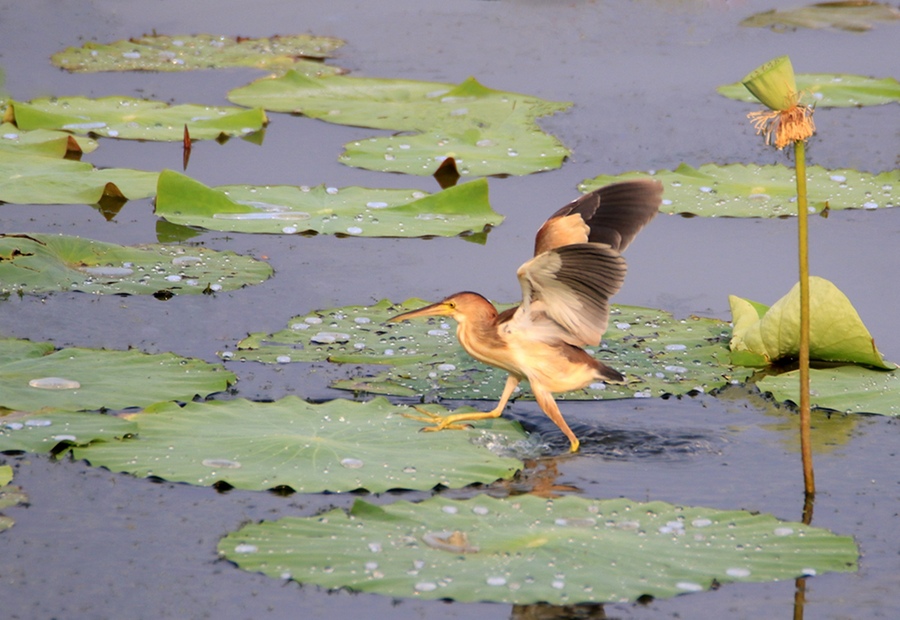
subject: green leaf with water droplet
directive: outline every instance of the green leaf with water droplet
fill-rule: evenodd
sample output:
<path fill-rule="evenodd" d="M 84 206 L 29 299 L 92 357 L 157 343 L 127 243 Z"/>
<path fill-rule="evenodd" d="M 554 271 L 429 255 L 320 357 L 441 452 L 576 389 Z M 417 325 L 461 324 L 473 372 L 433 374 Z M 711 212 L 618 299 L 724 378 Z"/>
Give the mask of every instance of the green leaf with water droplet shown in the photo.
<path fill-rule="evenodd" d="M 770 515 L 622 499 L 592 500 L 571 496 L 549 500 L 528 494 L 499 500 L 482 494 L 464 501 L 437 496 L 416 504 L 403 501 L 375 508 L 358 499 L 349 514 L 339 509 L 311 518 L 292 517 L 250 524 L 220 540 L 219 553 L 245 570 L 333 589 L 344 588 L 396 597 L 527 604 L 542 602 L 558 605 L 597 602 L 626 602 L 646 596 L 661 598 L 710 589 L 719 583 L 780 581 L 808 574 L 855 571 L 859 552 L 852 538 L 798 523 L 781 521 Z"/>
<path fill-rule="evenodd" d="M 136 432 L 137 427 L 134 423 L 121 417 L 103 414 L 49 409 L 34 413 L 14 413 L 0 417 L 0 452 L 16 452 L 21 451 L 37 453 L 53 452 L 60 458 L 67 453 L 66 448 L 73 445 L 86 445 L 98 441 L 114 441 Z"/>
<path fill-rule="evenodd" d="M 74 347 L 56 350 L 50 345 L 13 339 L 0 339 L 0 408 L 27 411 L 49 408 L 72 410 L 124 409 L 130 407 L 141 407 L 165 400 L 189 401 L 198 395 L 203 396 L 224 390 L 236 380 L 236 376 L 219 365 L 170 353 L 146 354 L 136 350 L 123 351 Z"/>
<path fill-rule="evenodd" d="M 431 195 L 414 189 L 374 189 L 358 187 L 330 188 L 321 185 L 316 187 L 231 185 L 212 188 L 177 172 L 166 170 L 161 173 L 157 192 L 156 214 L 172 223 L 224 231 L 285 234 L 302 233 L 318 233 L 370 237 L 450 236 L 480 232 L 500 223 L 503 219 L 489 205 L 487 182 L 483 179 L 461 184 Z"/>
<path fill-rule="evenodd" d="M 826 409 L 849 413 L 877 414 L 900 417 L 900 372 L 896 371 L 873 370 L 857 366 L 848 365 L 836 367 L 810 370 L 810 403 L 815 408 Z M 771 393 L 779 401 L 799 402 L 799 385 L 798 370 L 781 374 L 766 376 L 757 383 L 760 390 Z"/>
<path fill-rule="evenodd" d="M 900 102 L 900 83 L 894 78 L 879 79 L 863 76 L 839 74 L 798 74 L 795 76 L 801 104 L 813 105 L 817 108 L 872 106 Z M 757 104 L 756 98 L 740 82 L 717 87 L 717 92 L 728 98 Z"/>
<path fill-rule="evenodd" d="M 229 92 L 229 99 L 237 104 L 259 106 L 268 110 L 298 113 L 330 122 L 415 133 L 410 135 L 356 141 L 346 145 L 341 162 L 369 169 L 431 176 L 445 157 L 453 156 L 462 175 L 527 174 L 559 167 L 569 152 L 557 139 L 543 132 L 535 122 L 537 118 L 566 110 L 571 104 L 544 100 L 527 95 L 490 89 L 470 78 L 458 85 L 430 82 L 337 76 L 314 79 L 290 72 L 282 77 L 263 79 Z"/>
<path fill-rule="evenodd" d="M 228 251 L 217 251 L 202 247 L 153 244 L 130 247 L 71 236 L 9 233 L 0 235 L 0 292 L 38 293 L 52 291 L 77 291 L 96 294 L 153 294 L 167 298 L 172 295 L 210 293 L 237 289 L 264 281 L 272 275 L 272 268 L 267 263 Z"/>
<path fill-rule="evenodd" d="M 662 213 L 683 214 L 712 217 L 776 217 L 797 216 L 795 170 L 782 165 L 706 164 L 696 168 L 683 163 L 675 171 L 664 170 L 652 172 L 650 176 L 662 182 L 664 186 L 663 203 L 660 208 Z M 876 209 L 900 206 L 900 168 L 874 175 L 849 169 L 826 169 L 819 166 L 809 166 L 807 170 L 809 209 L 813 211 L 852 209 Z M 583 181 L 579 186 L 579 190 L 586 193 L 613 182 L 647 177 L 648 173 L 634 171 L 615 176 L 603 175 Z"/>
<path fill-rule="evenodd" d="M 63 158 L 69 153 L 88 153 L 94 151 L 98 145 L 97 141 L 86 137 L 76 137 L 66 132 L 40 129 L 32 131 L 21 130 L 11 123 L 1 123 L 0 128 L 0 151 L 5 151 L 16 154 L 28 154 L 54 158 Z"/>
<path fill-rule="evenodd" d="M 870 30 L 874 26 L 874 22 L 883 21 L 888 22 L 900 19 L 900 10 L 888 4 L 859 0 L 825 2 L 789 9 L 773 9 L 752 15 L 739 24 L 748 27 L 764 27 L 780 30 L 803 28 L 817 29 L 824 28 L 833 28 L 858 32 Z"/>
<path fill-rule="evenodd" d="M 61 130 L 80 135 L 93 135 L 110 138 L 157 141 L 183 141 L 186 125 L 192 140 L 217 139 L 238 136 L 247 136 L 263 129 L 269 120 L 261 108 L 249 109 L 191 104 L 170 105 L 164 102 L 118 96 L 94 99 L 79 97 L 59 97 L 37 99 L 27 102 L 10 102 L 7 116 L 12 117 L 19 128 L 25 130 L 44 129 Z"/>
<path fill-rule="evenodd" d="M 155 193 L 159 173 L 117 168 L 98 169 L 89 163 L 66 159 L 0 149 L 0 201 L 19 204 L 96 204 L 108 199 L 119 201 L 134 200 L 149 197 Z"/>
<path fill-rule="evenodd" d="M 402 415 L 409 408 L 396 406 L 381 397 L 365 403 L 338 400 L 316 405 L 291 396 L 275 402 L 261 403 L 244 400 L 196 402 L 181 407 L 172 403 L 158 404 L 130 417 L 137 427 L 135 436 L 118 442 L 97 443 L 73 450 L 75 458 L 86 459 L 93 465 L 141 476 L 151 476 L 203 486 L 224 483 L 236 488 L 262 490 L 285 486 L 298 492 L 349 491 L 361 489 L 380 493 L 394 488 L 427 490 L 439 485 L 459 487 L 474 483 L 487 483 L 512 476 L 523 465 L 517 459 L 499 456 L 475 443 L 509 445 L 526 438 L 518 424 L 500 419 L 470 430 L 441 433 L 420 433 L 421 424 Z"/>
<path fill-rule="evenodd" d="M 809 277 L 810 301 L 810 334 L 809 351 L 811 360 L 857 363 L 884 369 L 894 369 L 894 365 L 886 362 L 876 348 L 874 340 L 849 300 L 833 283 L 821 277 Z M 771 364 L 786 359 L 796 358 L 799 353 L 800 295 L 798 282 L 788 293 L 769 308 L 732 295 L 730 301 L 733 318 L 733 334 L 730 346 L 735 353 L 755 355 L 760 363 L 753 363 L 753 358 L 739 358 L 735 361 L 756 366 Z"/>
<path fill-rule="evenodd" d="M 190 35 L 165 35 L 153 34 L 106 44 L 90 41 L 78 48 L 71 47 L 51 55 L 51 62 L 56 66 L 75 72 L 128 71 L 177 71 L 234 67 L 247 67 L 282 72 L 289 69 L 313 75 L 337 72 L 337 68 L 313 61 L 331 57 L 344 42 L 338 38 L 303 34 L 265 38 L 248 38 L 206 34 Z"/>
<path fill-rule="evenodd" d="M 385 300 L 371 306 L 353 306 L 316 311 L 292 318 L 285 329 L 272 334 L 254 333 L 238 343 L 237 350 L 220 354 L 227 360 L 251 360 L 272 363 L 327 361 L 339 364 L 387 365 L 389 369 L 366 376 L 335 380 L 333 387 L 360 392 L 423 397 L 427 399 L 497 399 L 501 393 L 506 373 L 472 359 L 456 341 L 454 321 L 442 318 L 409 321 L 397 324 L 384 324 L 388 318 L 402 312 L 425 306 L 428 302 L 412 299 L 398 305 Z M 656 396 L 712 390 L 752 374 L 749 369 L 733 369 L 729 364 L 729 326 L 722 321 L 692 317 L 680 320 L 661 310 L 613 305 L 608 332 L 601 347 L 594 350 L 594 356 L 628 376 L 625 385 L 597 383 L 583 390 L 564 394 L 560 398 L 585 400 Z M 526 382 L 516 397 L 531 398 Z"/>

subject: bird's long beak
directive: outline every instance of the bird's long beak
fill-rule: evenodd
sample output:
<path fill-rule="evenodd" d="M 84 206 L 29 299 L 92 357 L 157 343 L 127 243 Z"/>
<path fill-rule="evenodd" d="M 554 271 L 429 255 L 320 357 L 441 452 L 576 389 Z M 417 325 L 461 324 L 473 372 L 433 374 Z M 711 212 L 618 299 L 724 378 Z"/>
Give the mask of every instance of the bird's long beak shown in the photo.
<path fill-rule="evenodd" d="M 411 311 L 389 318 L 386 322 L 399 322 L 404 320 L 426 316 L 451 316 L 451 310 L 446 302 L 442 301 Z"/>

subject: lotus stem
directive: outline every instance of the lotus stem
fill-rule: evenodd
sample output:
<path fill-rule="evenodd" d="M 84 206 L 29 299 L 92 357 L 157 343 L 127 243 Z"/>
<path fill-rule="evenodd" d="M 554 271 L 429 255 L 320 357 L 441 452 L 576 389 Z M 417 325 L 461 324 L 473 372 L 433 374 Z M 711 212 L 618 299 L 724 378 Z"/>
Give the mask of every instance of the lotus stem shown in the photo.
<path fill-rule="evenodd" d="M 796 140 L 794 144 L 798 210 L 798 242 L 800 289 L 799 385 L 800 429 L 801 456 L 802 460 L 805 492 L 807 496 L 814 496 L 815 490 L 811 443 L 811 430 L 809 354 L 810 324 L 810 305 L 808 251 L 808 215 L 805 155 L 805 140 Z"/>

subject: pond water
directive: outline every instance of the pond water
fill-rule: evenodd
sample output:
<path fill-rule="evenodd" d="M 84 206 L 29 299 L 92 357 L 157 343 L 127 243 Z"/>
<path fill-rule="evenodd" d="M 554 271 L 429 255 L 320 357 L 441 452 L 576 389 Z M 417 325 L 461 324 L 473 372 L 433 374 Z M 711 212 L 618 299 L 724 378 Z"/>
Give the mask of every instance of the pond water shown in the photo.
<path fill-rule="evenodd" d="M 744 115 L 754 107 L 724 99 L 714 92 L 775 55 L 789 54 L 798 72 L 842 72 L 883 77 L 900 75 L 896 24 L 879 24 L 867 34 L 830 30 L 781 32 L 738 27 L 744 17 L 773 7 L 766 1 L 546 1 L 320 0 L 301 2 L 209 0 L 144 2 L 112 0 L 72 3 L 33 0 L 0 7 L 0 60 L 8 96 L 21 100 L 50 95 L 139 96 L 180 103 L 227 104 L 224 93 L 261 75 L 249 69 L 177 74 L 67 74 L 48 64 L 51 53 L 87 40 L 111 41 L 152 32 L 178 34 L 207 32 L 254 37 L 307 32 L 346 39 L 334 62 L 358 75 L 458 82 L 471 75 L 493 88 L 576 103 L 572 110 L 540 123 L 574 151 L 560 171 L 490 180 L 491 204 L 507 218 L 481 246 L 457 239 L 405 240 L 206 233 L 195 239 L 207 247 L 263 257 L 275 267 L 275 277 L 261 285 L 213 296 L 123 297 L 62 293 L 0 300 L 0 334 L 63 345 L 168 352 L 209 360 L 251 331 L 277 331 L 293 316 L 321 308 L 411 297 L 434 298 L 469 288 L 503 302 L 517 300 L 516 267 L 529 257 L 534 232 L 550 213 L 577 196 L 577 183 L 592 176 L 708 163 L 777 163 L 787 158 L 756 139 Z M 29 505 L 4 510 L 17 524 L 0 535 L 0 596 L 4 618 L 336 618 L 554 617 L 681 618 L 795 618 L 795 583 L 737 584 L 666 600 L 570 610 L 418 601 L 320 590 L 241 571 L 216 557 L 217 540 L 243 523 L 350 506 L 355 495 L 278 495 L 199 488 L 137 479 L 73 462 L 30 456 L 2 456 L 29 497 Z M 591 498 L 621 497 L 765 512 L 798 521 L 804 508 L 794 414 L 744 390 L 734 389 L 721 396 L 563 403 L 562 409 L 583 441 L 583 454 L 544 460 L 540 473 Z M 813 524 L 855 538 L 862 552 L 858 573 L 826 575 L 807 580 L 803 611 L 807 618 L 900 618 L 898 422 L 882 417 L 815 414 L 817 488 Z M 795 283 L 795 221 L 660 217 L 628 248 L 629 276 L 615 302 L 728 319 L 729 293 L 771 304 Z M 195 143 L 187 174 L 210 186 L 231 183 L 396 187 L 437 191 L 435 180 L 351 169 L 336 162 L 344 142 L 383 133 L 273 113 L 262 146 L 239 140 Z M 811 271 L 831 280 L 849 296 L 887 359 L 900 360 L 900 331 L 894 326 L 900 301 L 900 209 L 833 213 L 811 221 Z M 878 172 L 898 167 L 898 110 L 897 105 L 817 112 L 818 135 L 808 148 L 809 163 Z M 129 202 L 110 222 L 91 206 L 0 205 L 0 230 L 61 233 L 125 244 L 156 242 L 156 222 L 149 199 Z M 294 394 L 314 401 L 348 396 L 327 386 L 349 370 L 319 365 L 268 365 L 232 364 L 238 396 L 263 400 Z M 98 165 L 155 170 L 181 168 L 181 145 L 105 140 L 86 160 Z M 533 402 L 516 402 L 509 413 L 563 454 L 566 442 Z M 391 493 L 367 498 L 379 503 L 427 497 L 426 493 Z"/>

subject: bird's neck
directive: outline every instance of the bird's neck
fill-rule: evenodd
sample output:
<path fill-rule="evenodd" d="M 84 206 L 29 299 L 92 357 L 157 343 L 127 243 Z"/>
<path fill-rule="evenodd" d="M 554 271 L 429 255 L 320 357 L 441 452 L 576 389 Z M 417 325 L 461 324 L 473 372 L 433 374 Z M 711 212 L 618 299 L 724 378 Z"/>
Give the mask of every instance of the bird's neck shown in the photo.
<path fill-rule="evenodd" d="M 498 314 L 493 305 L 486 301 L 484 304 L 480 304 L 476 311 L 470 311 L 464 316 L 453 317 L 457 319 L 457 336 L 461 344 L 470 354 L 479 359 L 484 359 L 480 352 L 484 345 L 489 345 L 497 339 L 497 324 Z"/>

